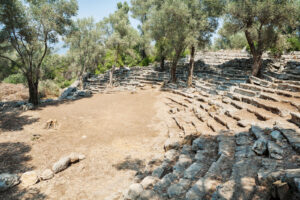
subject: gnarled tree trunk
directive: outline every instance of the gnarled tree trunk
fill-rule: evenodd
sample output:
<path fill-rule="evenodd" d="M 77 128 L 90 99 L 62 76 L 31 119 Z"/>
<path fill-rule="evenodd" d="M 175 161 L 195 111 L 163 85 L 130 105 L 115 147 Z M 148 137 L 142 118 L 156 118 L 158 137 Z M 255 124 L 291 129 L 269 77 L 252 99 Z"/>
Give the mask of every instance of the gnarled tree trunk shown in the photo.
<path fill-rule="evenodd" d="M 191 48 L 191 54 L 189 68 L 188 75 L 187 86 L 190 87 L 192 86 L 193 77 L 194 65 L 195 49 L 195 48 L 193 45 Z"/>
<path fill-rule="evenodd" d="M 32 79 L 30 76 L 27 76 L 27 79 L 29 91 L 29 103 L 32 103 L 34 105 L 38 105 L 39 103 L 38 86 L 38 80 L 34 81 Z"/>
<path fill-rule="evenodd" d="M 256 54 L 254 55 L 253 56 L 253 60 L 252 71 L 252 75 L 254 76 L 258 76 L 260 72 L 262 65 L 262 55 L 260 54 Z"/>
<path fill-rule="evenodd" d="M 164 71 L 165 69 L 165 58 L 163 55 L 161 58 L 160 65 L 161 71 Z"/>

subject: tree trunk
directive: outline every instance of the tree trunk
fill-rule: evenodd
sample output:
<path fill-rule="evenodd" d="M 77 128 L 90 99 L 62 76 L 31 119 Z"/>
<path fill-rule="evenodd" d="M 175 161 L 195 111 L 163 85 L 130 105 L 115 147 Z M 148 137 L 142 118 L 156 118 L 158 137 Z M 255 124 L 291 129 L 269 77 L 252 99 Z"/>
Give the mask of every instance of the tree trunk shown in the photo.
<path fill-rule="evenodd" d="M 115 68 L 114 64 L 112 67 L 112 68 L 109 73 L 109 86 L 112 87 L 113 87 L 113 75 Z"/>
<path fill-rule="evenodd" d="M 164 71 L 165 69 L 165 57 L 163 56 L 162 55 L 160 65 L 161 71 Z"/>
<path fill-rule="evenodd" d="M 31 103 L 36 106 L 37 105 L 39 104 L 38 87 L 38 79 L 35 83 L 32 79 L 33 78 L 27 77 L 28 84 L 29 90 L 29 103 Z"/>
<path fill-rule="evenodd" d="M 172 83 L 176 83 L 176 69 L 177 65 L 180 55 L 180 53 L 177 53 L 176 58 L 173 60 L 171 70 L 171 81 Z"/>
<path fill-rule="evenodd" d="M 191 54 L 189 68 L 188 75 L 187 86 L 190 87 L 192 86 L 193 77 L 194 65 L 195 50 L 195 46 L 192 46 L 191 49 Z"/>
<path fill-rule="evenodd" d="M 256 76 L 256 78 L 259 74 L 262 66 L 262 55 L 260 54 L 255 54 L 257 55 L 253 55 L 253 59 L 252 72 L 252 76 Z"/>

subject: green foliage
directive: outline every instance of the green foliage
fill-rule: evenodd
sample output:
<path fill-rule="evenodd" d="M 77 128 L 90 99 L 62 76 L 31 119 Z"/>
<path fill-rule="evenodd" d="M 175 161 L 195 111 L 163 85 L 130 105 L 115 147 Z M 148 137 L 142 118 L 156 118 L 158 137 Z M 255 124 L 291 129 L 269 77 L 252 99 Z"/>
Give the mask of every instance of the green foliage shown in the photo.
<path fill-rule="evenodd" d="M 39 92 L 40 98 L 47 97 L 58 97 L 60 94 L 60 88 L 59 86 L 55 81 L 51 80 L 43 80 L 45 81 L 40 81 L 39 88 Z"/>
<path fill-rule="evenodd" d="M 230 34 L 234 34 L 240 31 L 245 32 L 246 37 L 249 44 L 250 48 L 252 54 L 261 54 L 265 51 L 271 48 L 276 48 L 277 44 L 282 44 L 282 42 L 278 43 L 278 41 L 282 39 L 282 30 L 289 25 L 294 26 L 298 23 L 295 16 L 298 16 L 298 7 L 299 1 L 295 0 L 287 1 L 282 1 L 266 0 L 262 1 L 242 0 L 230 0 L 227 5 L 227 12 L 226 19 L 224 25 L 224 29 Z M 257 46 L 253 45 L 257 42 Z"/>
<path fill-rule="evenodd" d="M 141 66 L 148 66 L 155 61 L 155 57 L 150 57 L 148 56 L 142 60 L 139 64 Z"/>
<path fill-rule="evenodd" d="M 72 17 L 76 15 L 78 8 L 76 0 L 61 0 L 57 1 L 35 0 L 1 0 L 0 13 L 0 57 L 9 61 L 18 67 L 27 77 L 28 85 L 30 92 L 30 96 L 29 103 L 38 104 L 37 87 L 40 77 L 40 73 L 42 62 L 49 52 L 50 46 L 57 42 L 58 42 L 59 36 L 67 33 L 69 28 L 72 24 Z M 16 54 L 9 54 L 12 48 L 15 50 Z"/>
<path fill-rule="evenodd" d="M 19 73 L 17 74 L 12 74 L 7 77 L 3 80 L 4 83 L 19 84 L 24 84 L 26 83 L 26 79 L 23 74 Z"/>
<path fill-rule="evenodd" d="M 105 18 L 101 24 L 102 29 L 105 35 L 105 46 L 108 51 L 109 49 L 109 57 L 107 54 L 105 59 L 109 60 L 108 66 L 109 65 L 117 67 L 121 67 L 125 65 L 132 65 L 133 60 L 138 60 L 138 56 L 137 56 L 135 48 L 138 43 L 140 39 L 138 32 L 130 25 L 129 16 L 129 11 L 127 3 L 119 4 L 118 5 L 118 10 L 107 18 Z"/>
<path fill-rule="evenodd" d="M 96 24 L 93 18 L 82 18 L 84 19 L 79 19 L 75 22 L 72 30 L 65 39 L 66 44 L 71 48 L 68 52 L 68 55 L 75 69 L 78 76 L 82 76 L 85 72 L 89 71 L 90 72 L 94 72 L 101 60 L 105 53 L 104 44 L 104 32 L 102 29 L 102 24 Z"/>
<path fill-rule="evenodd" d="M 218 50 L 221 49 L 242 49 L 248 45 L 245 35 L 243 32 L 239 32 L 234 34 L 226 34 L 228 33 L 223 30 L 225 29 L 221 29 L 219 32 L 219 36 L 214 42 L 214 44 L 213 48 Z"/>
<path fill-rule="evenodd" d="M 290 37 L 292 38 L 288 38 L 287 41 L 289 45 L 289 46 L 288 50 L 291 51 L 300 51 L 300 38 L 298 37 Z"/>

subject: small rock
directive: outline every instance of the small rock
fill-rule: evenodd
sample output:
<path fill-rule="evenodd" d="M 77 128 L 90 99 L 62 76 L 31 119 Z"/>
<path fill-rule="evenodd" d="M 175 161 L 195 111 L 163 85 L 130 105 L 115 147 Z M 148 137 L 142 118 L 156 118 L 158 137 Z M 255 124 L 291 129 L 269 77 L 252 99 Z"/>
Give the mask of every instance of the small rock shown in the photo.
<path fill-rule="evenodd" d="M 168 162 L 163 162 L 161 165 L 152 172 L 152 176 L 159 178 L 162 178 L 163 175 L 166 174 L 167 170 L 168 172 L 169 166 Z"/>
<path fill-rule="evenodd" d="M 3 173 L 5 174 L 0 174 L 0 192 L 1 192 L 5 191 L 14 186 L 20 183 L 19 178 L 16 174 L 11 174 Z"/>
<path fill-rule="evenodd" d="M 184 194 L 187 190 L 190 184 L 190 181 L 186 179 L 181 179 L 178 184 L 174 184 L 169 187 L 167 191 L 168 193 L 169 198 L 175 198 L 175 199 L 179 197 Z"/>
<path fill-rule="evenodd" d="M 24 111 L 33 110 L 34 109 L 34 105 L 30 103 L 27 103 L 27 104 L 20 106 L 20 109 Z"/>
<path fill-rule="evenodd" d="M 197 175 L 201 170 L 202 168 L 203 170 L 203 164 L 195 162 L 196 163 L 194 163 L 189 167 L 185 170 L 184 175 L 185 178 L 190 179 L 195 179 Z"/>
<path fill-rule="evenodd" d="M 193 141 L 192 146 L 192 150 L 196 151 L 200 150 L 204 150 L 205 145 L 204 144 L 204 140 L 200 138 L 197 138 L 197 139 Z"/>
<path fill-rule="evenodd" d="M 135 200 L 142 194 L 144 190 L 141 184 L 139 184 L 135 183 L 137 184 L 132 184 L 129 188 L 128 192 L 126 196 L 127 198 L 131 200 Z"/>
<path fill-rule="evenodd" d="M 158 178 L 151 176 L 147 176 L 146 179 L 145 177 L 141 183 L 141 185 L 142 185 L 144 189 L 149 189 L 149 188 L 154 186 L 154 185 L 158 180 Z"/>
<path fill-rule="evenodd" d="M 250 133 L 251 133 L 257 138 L 255 139 L 259 139 L 264 137 L 264 133 L 262 129 L 260 127 L 256 126 L 254 126 L 252 125 L 250 129 Z"/>
<path fill-rule="evenodd" d="M 257 140 L 254 144 L 252 148 L 252 150 L 258 154 L 258 155 L 262 155 L 265 154 L 265 153 L 267 149 L 267 141 L 265 139 L 261 138 Z"/>
<path fill-rule="evenodd" d="M 271 137 L 276 141 L 282 141 L 283 137 L 279 131 L 277 130 L 271 132 Z"/>
<path fill-rule="evenodd" d="M 30 172 L 26 172 L 23 174 L 22 175 L 20 181 L 21 179 L 21 184 L 24 188 L 25 187 L 31 186 L 37 183 L 39 179 L 36 172 L 34 171 L 28 171 Z"/>
<path fill-rule="evenodd" d="M 64 157 L 62 158 L 57 162 L 53 165 L 52 169 L 54 173 L 57 173 L 62 171 L 68 167 L 70 163 L 71 162 L 70 157 Z"/>
<path fill-rule="evenodd" d="M 54 177 L 54 173 L 51 171 L 53 170 L 47 169 L 41 174 L 41 177 L 40 175 L 41 180 L 48 180 L 53 178 Z"/>
<path fill-rule="evenodd" d="M 144 190 L 142 194 L 140 195 L 139 200 L 161 200 L 160 196 L 153 191 L 151 190 Z"/>
<path fill-rule="evenodd" d="M 154 185 L 154 191 L 161 192 L 167 189 L 172 183 L 172 182 L 176 180 L 177 176 L 175 174 L 171 173 L 170 173 L 166 175 L 159 181 Z"/>
<path fill-rule="evenodd" d="M 173 149 L 179 149 L 180 145 L 178 140 L 173 138 L 168 138 L 170 139 L 167 139 L 164 145 L 165 152 L 166 151 Z"/>
<path fill-rule="evenodd" d="M 165 157 L 166 160 L 171 162 L 175 161 L 178 157 L 179 156 L 179 152 L 177 150 L 173 149 L 170 150 L 166 152 L 164 157 Z"/>
<path fill-rule="evenodd" d="M 195 156 L 195 158 L 197 161 L 201 161 L 200 162 L 205 160 L 206 156 L 205 155 L 205 151 L 201 150 L 197 151 L 197 152 Z"/>
<path fill-rule="evenodd" d="M 85 159 L 85 156 L 81 154 L 73 153 L 72 152 L 69 156 L 71 164 L 72 163 L 74 163 L 79 161 Z"/>
<path fill-rule="evenodd" d="M 273 142 L 269 141 L 268 144 L 268 149 L 270 156 L 271 157 L 279 160 L 283 159 L 283 155 L 284 151 L 283 150 L 280 146 Z"/>

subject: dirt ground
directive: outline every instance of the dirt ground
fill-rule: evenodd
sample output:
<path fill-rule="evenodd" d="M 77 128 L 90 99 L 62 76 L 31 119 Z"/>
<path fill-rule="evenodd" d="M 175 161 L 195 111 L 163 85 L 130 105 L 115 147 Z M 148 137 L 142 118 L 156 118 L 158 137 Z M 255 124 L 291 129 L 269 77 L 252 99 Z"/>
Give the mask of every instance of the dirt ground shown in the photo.
<path fill-rule="evenodd" d="M 14 101 L 27 100 L 29 95 L 28 94 L 28 89 L 22 84 L 16 84 L 0 83 L 0 101 Z"/>
<path fill-rule="evenodd" d="M 63 156 L 68 155 L 72 152 L 82 153 L 86 156 L 85 160 L 73 165 L 50 180 L 41 182 L 30 188 L 23 189 L 19 186 L 5 193 L 0 194 L 0 199 L 102 199 L 116 192 L 125 190 L 133 182 L 134 174 L 145 167 L 146 163 L 154 158 L 162 159 L 163 142 L 167 139 L 168 129 L 166 124 L 167 108 L 161 100 L 164 94 L 159 91 L 150 89 L 133 94 L 126 92 L 111 94 L 97 94 L 90 98 L 70 102 L 66 102 L 59 105 L 50 105 L 37 110 L 20 113 L 1 113 L 0 118 L 0 173 L 22 173 L 33 169 L 39 172 L 52 167 L 53 163 Z M 48 130 L 44 129 L 45 123 L 50 119 L 56 119 L 59 124 L 57 129 Z"/>

